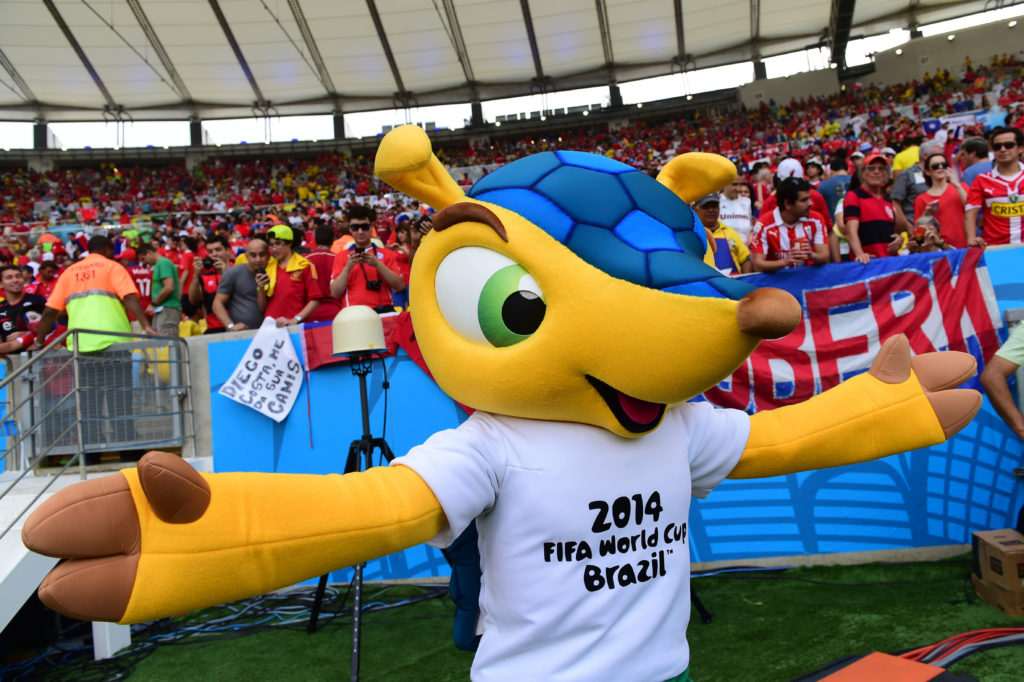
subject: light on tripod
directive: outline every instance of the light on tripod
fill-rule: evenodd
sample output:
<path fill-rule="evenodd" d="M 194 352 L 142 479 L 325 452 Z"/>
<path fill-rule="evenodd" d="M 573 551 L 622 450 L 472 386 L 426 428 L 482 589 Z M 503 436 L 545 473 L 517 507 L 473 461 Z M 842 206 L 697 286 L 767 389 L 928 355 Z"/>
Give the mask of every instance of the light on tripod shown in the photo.
<path fill-rule="evenodd" d="M 355 305 L 345 307 L 337 314 L 332 323 L 332 355 L 343 355 L 348 357 L 352 374 L 358 378 L 362 426 L 362 436 L 351 443 L 345 466 L 345 474 L 368 470 L 372 465 L 373 454 L 379 451 L 381 464 L 386 464 L 394 458 L 393 453 L 383 437 L 376 438 L 371 435 L 367 383 L 367 377 L 372 371 L 372 360 L 387 352 L 382 322 L 378 314 L 368 306 Z M 352 591 L 353 599 L 352 615 L 351 682 L 358 682 L 361 642 L 362 587 L 364 564 L 353 567 Z M 328 577 L 325 573 L 319 580 L 307 630 L 310 634 L 315 631 L 325 593 Z M 385 370 L 384 390 L 388 387 Z"/>
<path fill-rule="evenodd" d="M 344 307 L 336 316 L 332 323 L 332 341 L 333 355 L 348 355 L 369 354 L 383 352 L 386 348 L 382 322 L 378 314 L 371 307 L 358 305 Z"/>

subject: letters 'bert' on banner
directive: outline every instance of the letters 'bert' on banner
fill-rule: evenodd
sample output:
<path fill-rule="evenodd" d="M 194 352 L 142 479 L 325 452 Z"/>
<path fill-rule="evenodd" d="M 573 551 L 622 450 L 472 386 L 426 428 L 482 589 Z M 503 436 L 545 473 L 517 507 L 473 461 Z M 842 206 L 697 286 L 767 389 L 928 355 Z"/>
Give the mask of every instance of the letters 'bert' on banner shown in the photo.
<path fill-rule="evenodd" d="M 972 249 L 876 259 L 865 265 L 857 263 L 793 269 L 743 278 L 754 285 L 782 288 L 795 296 L 803 307 L 804 323 L 783 339 L 762 342 L 752 356 L 727 380 L 703 394 L 711 403 L 753 412 L 803 401 L 868 368 L 883 340 L 901 332 L 908 336 L 914 354 L 947 349 L 974 354 L 980 368 L 999 347 L 1003 326 L 981 249 Z"/>
<path fill-rule="evenodd" d="M 241 404 L 245 405 L 278 422 L 284 420 L 292 409 L 302 384 L 303 369 L 286 328 L 277 328 L 273 318 L 266 318 L 232 375 L 222 386 L 219 393 Z"/>

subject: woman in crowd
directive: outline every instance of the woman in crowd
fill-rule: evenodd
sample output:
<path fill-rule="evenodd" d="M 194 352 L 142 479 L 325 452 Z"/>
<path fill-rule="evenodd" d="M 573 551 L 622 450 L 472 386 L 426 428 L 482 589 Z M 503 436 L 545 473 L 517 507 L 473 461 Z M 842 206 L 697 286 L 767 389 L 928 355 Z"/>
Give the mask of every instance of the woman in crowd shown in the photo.
<path fill-rule="evenodd" d="M 925 182 L 929 189 L 917 196 L 914 202 L 914 216 L 918 219 L 925 216 L 932 217 L 938 222 L 942 239 L 953 248 L 966 248 L 966 236 L 964 230 L 964 217 L 967 192 L 953 172 L 947 159 L 943 154 L 931 154 L 924 162 Z"/>
<path fill-rule="evenodd" d="M 395 225 L 394 242 L 388 246 L 395 251 L 396 258 L 397 272 L 402 276 L 406 286 L 406 290 L 397 294 L 393 292 L 392 297 L 395 305 L 402 308 L 407 307 L 408 289 L 411 267 L 410 258 L 411 236 L 410 231 L 412 220 L 405 220 Z"/>
<path fill-rule="evenodd" d="M 916 220 L 914 226 L 913 240 L 908 242 L 908 246 L 912 246 L 911 250 L 919 252 L 929 252 L 953 249 L 941 236 L 939 223 L 933 216 L 923 215 Z"/>
<path fill-rule="evenodd" d="M 754 206 L 755 212 L 758 216 L 762 206 L 767 198 L 774 192 L 774 188 L 772 180 L 772 172 L 766 163 L 756 170 L 756 181 L 754 187 Z"/>

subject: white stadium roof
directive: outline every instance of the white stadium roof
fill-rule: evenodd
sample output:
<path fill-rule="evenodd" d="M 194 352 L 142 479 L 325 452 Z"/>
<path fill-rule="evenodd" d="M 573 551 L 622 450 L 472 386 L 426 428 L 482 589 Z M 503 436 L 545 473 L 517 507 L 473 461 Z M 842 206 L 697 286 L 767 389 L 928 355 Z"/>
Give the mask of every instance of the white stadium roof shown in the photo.
<path fill-rule="evenodd" d="M 905 0 L 393 0 L 0 0 L 0 120 L 99 121 L 130 117 L 135 120 L 204 119 L 361 111 L 477 101 L 603 85 L 776 55 L 816 45 L 844 44 L 850 35 L 867 35 L 991 10 L 993 1 Z"/>

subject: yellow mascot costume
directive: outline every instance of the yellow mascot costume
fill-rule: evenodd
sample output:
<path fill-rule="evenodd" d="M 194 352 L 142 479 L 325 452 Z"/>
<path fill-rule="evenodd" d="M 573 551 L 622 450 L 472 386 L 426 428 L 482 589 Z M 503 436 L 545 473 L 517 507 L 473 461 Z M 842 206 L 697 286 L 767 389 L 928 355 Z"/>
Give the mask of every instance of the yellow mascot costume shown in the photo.
<path fill-rule="evenodd" d="M 655 681 L 686 679 L 690 654 L 683 634 L 689 618 L 689 550 L 685 529 L 691 496 L 703 497 L 724 478 L 764 477 L 858 462 L 939 443 L 967 424 L 982 403 L 977 391 L 952 389 L 974 373 L 973 358 L 953 351 L 913 357 L 903 336 L 887 339 L 869 371 L 803 403 L 753 415 L 687 401 L 728 377 L 763 339 L 784 336 L 800 322 L 800 306 L 788 293 L 752 287 L 703 265 L 708 238 L 686 203 L 729 184 L 733 165 L 715 154 L 686 154 L 669 162 L 656 179 L 609 158 L 578 152 L 548 152 L 520 159 L 483 178 L 466 195 L 438 161 L 423 130 L 407 125 L 386 135 L 376 158 L 376 173 L 395 188 L 437 208 L 433 231 L 424 238 L 412 265 L 410 312 L 424 359 L 442 390 L 477 412 L 457 429 L 440 432 L 388 466 L 349 475 L 199 474 L 176 456 L 151 452 L 135 469 L 74 485 L 49 499 L 29 520 L 22 534 L 27 547 L 65 559 L 40 586 L 40 598 L 54 609 L 82 619 L 139 622 L 255 595 L 428 541 L 443 547 L 476 520 L 483 571 L 479 646 L 471 674 L 478 680 L 610 679 Z"/>

